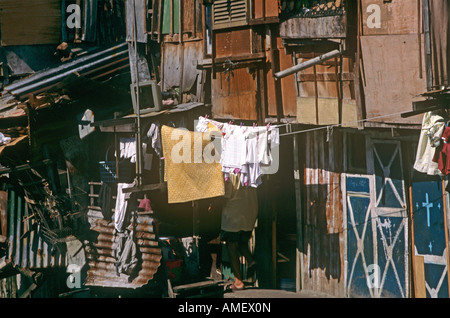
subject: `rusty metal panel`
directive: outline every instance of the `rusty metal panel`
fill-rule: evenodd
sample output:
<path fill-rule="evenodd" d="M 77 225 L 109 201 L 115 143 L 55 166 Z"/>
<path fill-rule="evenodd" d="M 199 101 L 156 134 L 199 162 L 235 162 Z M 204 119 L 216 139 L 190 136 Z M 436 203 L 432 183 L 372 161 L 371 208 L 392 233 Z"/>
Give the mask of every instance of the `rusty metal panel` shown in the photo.
<path fill-rule="evenodd" d="M 413 124 L 419 125 L 422 121 L 422 116 L 416 116 L 408 118 L 402 118 L 399 114 L 386 117 L 386 115 L 396 113 L 410 111 L 414 98 L 427 90 L 424 65 L 426 63 L 419 63 L 419 53 L 421 49 L 417 34 L 411 35 L 363 36 L 361 39 L 365 85 L 364 89 L 366 113 L 367 119 L 383 116 L 385 117 L 371 120 L 369 121 L 380 123 Z M 423 74 L 422 79 L 419 74 Z"/>
<path fill-rule="evenodd" d="M 339 297 L 344 295 L 344 263 L 343 208 L 343 196 L 341 188 L 341 177 L 343 157 L 343 140 L 341 131 L 334 131 L 332 135 L 328 135 L 330 141 L 327 142 L 327 131 L 316 131 L 305 134 L 305 161 L 304 180 L 305 188 L 304 193 L 305 197 L 304 210 L 304 233 L 303 238 L 304 242 L 303 265 L 304 289 L 325 292 Z"/>
<path fill-rule="evenodd" d="M 117 276 L 115 266 L 116 261 L 114 256 L 114 252 L 117 244 L 114 234 L 114 223 L 103 219 L 96 220 L 94 225 L 91 230 L 98 233 L 98 237 L 94 243 L 86 248 L 86 252 L 89 266 L 88 275 L 86 281 L 86 286 L 129 288 L 135 289 L 143 286 L 152 280 L 161 264 L 162 255 L 154 230 L 151 218 L 146 218 L 139 216 L 136 228 L 136 243 L 141 257 L 140 268 L 137 276 L 130 283 L 127 275 L 123 275 Z"/>
<path fill-rule="evenodd" d="M 7 258 L 15 264 L 24 268 L 36 269 L 59 268 L 64 268 L 67 263 L 67 256 L 64 248 L 59 248 L 46 242 L 41 234 L 42 228 L 35 218 L 29 215 L 28 206 L 24 198 L 15 191 L 11 189 L 8 194 L 8 253 Z"/>

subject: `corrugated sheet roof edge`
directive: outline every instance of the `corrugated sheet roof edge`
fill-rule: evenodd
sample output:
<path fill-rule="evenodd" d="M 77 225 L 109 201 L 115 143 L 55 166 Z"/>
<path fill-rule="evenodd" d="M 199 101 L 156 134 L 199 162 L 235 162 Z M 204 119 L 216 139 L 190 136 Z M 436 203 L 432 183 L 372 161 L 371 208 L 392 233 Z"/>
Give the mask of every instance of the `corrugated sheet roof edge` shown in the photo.
<path fill-rule="evenodd" d="M 94 53 L 79 58 L 73 61 L 48 70 L 38 72 L 27 78 L 11 84 L 5 87 L 5 91 L 10 93 L 16 97 L 20 98 L 30 93 L 38 91 L 41 89 L 47 89 L 53 85 L 61 81 L 68 76 L 76 72 L 82 75 L 82 72 L 89 71 L 106 63 L 123 58 L 128 58 L 128 48 L 127 43 L 122 43 L 122 44 Z"/>

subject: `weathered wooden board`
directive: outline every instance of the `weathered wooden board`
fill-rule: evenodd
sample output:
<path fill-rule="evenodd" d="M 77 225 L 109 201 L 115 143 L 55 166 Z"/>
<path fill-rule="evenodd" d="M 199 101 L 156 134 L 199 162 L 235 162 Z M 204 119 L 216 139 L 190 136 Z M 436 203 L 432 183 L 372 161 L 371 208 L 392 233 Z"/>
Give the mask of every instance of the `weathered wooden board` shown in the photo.
<path fill-rule="evenodd" d="M 316 101 L 314 97 L 297 97 L 297 123 L 307 124 L 332 125 L 338 124 L 339 120 L 339 106 L 337 98 L 318 98 L 318 111 L 316 114 Z M 347 100 L 342 102 L 342 121 L 344 127 L 357 127 L 357 106 L 355 100 Z M 316 117 L 318 112 L 318 118 Z"/>
<path fill-rule="evenodd" d="M 339 60 L 332 59 L 321 64 L 315 65 L 315 72 L 313 67 L 308 68 L 297 74 L 298 93 L 297 100 L 297 122 L 307 124 L 320 124 L 326 125 L 339 123 L 339 93 L 342 88 L 342 122 L 345 126 L 356 127 L 357 113 L 357 108 L 353 86 L 354 77 L 352 72 L 353 61 L 347 57 L 343 57 L 342 64 L 342 76 L 340 73 Z M 297 63 L 302 63 L 311 58 L 303 56 L 297 59 Z M 342 84 L 339 82 L 342 77 Z M 317 106 L 316 103 L 316 95 L 317 97 Z"/>
<path fill-rule="evenodd" d="M 417 34 L 410 35 L 368 36 L 361 37 L 365 87 L 364 88 L 366 113 L 368 119 L 390 114 L 411 111 L 413 101 L 415 97 L 426 91 L 425 63 L 419 64 L 419 43 Z M 401 118 L 400 115 L 374 119 L 373 122 L 385 123 L 408 124 L 421 124 L 422 116 L 416 116 L 408 118 Z M 424 75 L 420 79 L 420 74 Z M 419 71 L 422 67 L 422 73 Z"/>
<path fill-rule="evenodd" d="M 282 38 L 295 39 L 318 39 L 345 38 L 347 34 L 347 19 L 345 15 L 334 16 L 315 18 L 292 18 L 285 21 L 280 24 L 280 34 Z"/>
<path fill-rule="evenodd" d="M 212 88 L 212 113 L 215 118 L 223 118 L 249 120 L 257 120 L 256 105 L 257 101 L 256 99 L 257 85 L 255 77 L 251 72 L 249 73 L 247 68 L 238 68 L 229 73 L 219 72 L 217 74 L 216 79 L 213 79 Z"/>
<path fill-rule="evenodd" d="M 162 64 L 164 81 L 163 84 L 163 90 L 173 87 L 180 87 L 181 79 L 183 80 L 182 85 L 184 92 L 190 91 L 194 84 L 197 78 L 201 72 L 197 68 L 197 63 L 203 59 L 203 41 L 190 41 L 182 44 L 178 43 L 164 43 L 163 48 L 163 55 L 164 59 Z M 183 54 L 184 56 L 183 61 L 181 58 Z"/>
<path fill-rule="evenodd" d="M 247 55 L 252 53 L 251 42 L 252 44 L 251 35 L 251 28 L 245 28 L 243 29 L 238 29 L 219 31 L 214 32 L 215 42 L 216 47 L 215 56 L 216 58 L 227 57 L 235 57 L 241 55 Z"/>
<path fill-rule="evenodd" d="M 296 89 L 295 76 L 291 75 L 282 79 L 281 80 L 282 93 L 283 103 L 283 111 L 285 117 L 294 117 L 297 115 L 296 104 Z M 275 80 L 272 69 L 270 69 L 267 74 L 267 85 L 268 107 L 268 112 L 269 116 L 276 116 L 277 114 L 276 100 L 275 89 Z M 282 39 L 278 37 L 277 41 L 280 63 L 280 70 L 288 69 L 293 66 L 292 57 L 291 55 L 286 54 L 285 48 L 282 44 Z M 270 58 L 270 51 L 265 54 Z"/>
<path fill-rule="evenodd" d="M 2 46 L 21 45 L 48 44 L 56 44 L 60 42 L 62 25 L 61 22 L 61 4 L 60 0 L 35 0 L 31 1 L 25 0 L 2 0 L 0 3 L 0 17 L 1 39 Z"/>
<path fill-rule="evenodd" d="M 362 0 L 362 9 L 363 35 L 417 34 L 419 29 L 421 10 L 418 9 L 417 0 L 383 1 L 385 0 Z M 377 26 L 373 25 L 377 22 L 381 23 Z"/>
<path fill-rule="evenodd" d="M 252 4 L 253 11 L 252 18 L 255 19 L 260 19 L 274 17 L 278 18 L 278 1 L 268 0 L 252 0 L 253 2 L 253 6 Z"/>

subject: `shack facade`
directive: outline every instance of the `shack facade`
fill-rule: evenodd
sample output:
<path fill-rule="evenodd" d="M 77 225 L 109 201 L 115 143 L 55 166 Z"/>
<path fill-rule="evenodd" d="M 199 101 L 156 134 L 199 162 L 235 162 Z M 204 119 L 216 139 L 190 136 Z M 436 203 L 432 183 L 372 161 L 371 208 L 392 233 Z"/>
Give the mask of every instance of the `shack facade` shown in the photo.
<path fill-rule="evenodd" d="M 232 276 L 220 238 L 220 197 L 197 198 L 177 204 L 170 203 L 166 171 L 168 166 L 155 137 L 163 126 L 194 131 L 200 118 L 241 126 L 278 127 L 280 135 L 276 173 L 265 174 L 258 189 L 259 217 L 250 242 L 259 266 L 255 276 L 247 277 L 247 283 L 262 288 L 317 291 L 340 297 L 449 297 L 448 268 L 448 198 L 446 173 L 419 169 L 418 162 L 427 137 L 422 134 L 439 110 L 437 141 L 447 126 L 448 56 L 448 2 L 439 0 L 394 1 L 184 0 L 70 1 L 40 1 L 34 19 L 46 21 L 37 28 L 25 27 L 22 36 L 8 22 L 14 15 L 31 23 L 26 15 L 30 4 L 19 5 L 17 1 L 0 1 L 2 36 L 3 94 L 1 104 L 0 130 L 6 139 L 0 151 L 3 190 L 0 194 L 0 271 L 2 296 L 31 296 L 47 290 L 38 278 L 52 270 L 62 275 L 48 289 L 64 295 L 127 295 L 160 293 L 174 297 L 182 293 L 179 264 L 183 263 L 183 279 L 208 282 L 201 286 L 217 296 L 222 282 Z M 127 216 L 136 246 L 139 266 L 133 276 L 117 273 L 117 246 L 119 238 L 115 221 L 120 199 L 151 203 L 151 208 L 136 208 Z M 135 161 L 131 162 L 131 180 L 114 158 L 128 143 L 135 144 Z M 68 265 L 75 262 L 83 266 L 83 284 L 74 289 L 67 285 Z M 69 28 L 70 4 L 80 7 L 80 27 Z M 112 189 L 105 186 L 104 167 L 116 168 Z M 27 275 L 31 283 L 18 286 L 17 274 Z M 128 190 L 115 193 L 118 183 L 127 184 Z M 105 193 L 113 200 L 105 214 Z M 424 165 L 434 165 L 432 155 Z M 437 144 L 431 151 L 442 152 Z M 45 56 L 38 65 L 36 56 Z M 247 265 L 242 258 L 244 273 Z"/>

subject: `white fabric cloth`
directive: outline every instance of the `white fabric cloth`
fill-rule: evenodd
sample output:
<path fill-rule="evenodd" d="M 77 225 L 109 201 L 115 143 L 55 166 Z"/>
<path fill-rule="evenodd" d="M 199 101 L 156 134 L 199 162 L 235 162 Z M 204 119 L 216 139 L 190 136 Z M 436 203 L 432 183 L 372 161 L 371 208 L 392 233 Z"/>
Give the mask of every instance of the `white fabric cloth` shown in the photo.
<path fill-rule="evenodd" d="M 227 126 L 224 130 L 225 134 L 222 139 L 222 143 L 221 166 L 228 168 L 234 168 L 241 169 L 246 162 L 246 137 L 243 130 L 239 127 Z"/>
<path fill-rule="evenodd" d="M 121 138 L 120 141 L 120 158 L 131 158 L 130 162 L 135 164 L 136 160 L 136 140 L 133 136 L 133 138 Z"/>
<path fill-rule="evenodd" d="M 127 201 L 130 197 L 130 193 L 123 193 L 123 191 L 122 190 L 126 188 L 133 187 L 134 183 L 130 184 L 124 183 L 118 183 L 117 186 L 117 192 L 115 209 L 114 216 L 114 220 L 115 228 L 118 232 L 122 232 L 123 230 L 123 226 L 127 209 L 128 203 L 128 201 Z"/>
<path fill-rule="evenodd" d="M 251 135 L 246 141 L 246 146 L 247 151 L 246 156 L 246 163 L 248 166 L 248 186 L 256 188 L 262 183 L 261 176 L 262 176 L 259 155 L 258 151 L 259 147 L 258 145 L 262 143 L 267 145 L 266 141 L 259 142 L 259 135 Z"/>
<path fill-rule="evenodd" d="M 272 148 L 279 144 L 279 131 L 278 127 L 271 126 L 267 127 L 257 127 L 233 125 L 230 123 L 222 123 L 209 119 L 200 116 L 196 126 L 197 132 L 207 132 L 215 129 L 222 132 L 221 145 L 222 150 L 221 155 L 221 159 L 222 171 L 227 181 L 231 173 L 240 174 L 241 184 L 245 186 L 257 187 L 261 184 L 262 166 L 266 167 L 271 165 L 273 161 L 272 152 Z"/>
<path fill-rule="evenodd" d="M 414 167 L 415 170 L 430 175 L 437 175 L 442 176 L 442 174 L 438 168 L 438 163 L 434 162 L 433 158 L 435 154 L 436 147 L 440 145 L 443 132 L 445 128 L 445 120 L 441 112 L 428 112 L 424 114 L 422 125 L 422 129 L 419 140 Z"/>
<path fill-rule="evenodd" d="M 152 123 L 147 133 L 147 137 L 151 138 L 151 144 L 156 153 L 159 157 L 162 157 L 162 148 L 160 132 L 160 128 L 158 124 Z"/>

